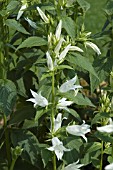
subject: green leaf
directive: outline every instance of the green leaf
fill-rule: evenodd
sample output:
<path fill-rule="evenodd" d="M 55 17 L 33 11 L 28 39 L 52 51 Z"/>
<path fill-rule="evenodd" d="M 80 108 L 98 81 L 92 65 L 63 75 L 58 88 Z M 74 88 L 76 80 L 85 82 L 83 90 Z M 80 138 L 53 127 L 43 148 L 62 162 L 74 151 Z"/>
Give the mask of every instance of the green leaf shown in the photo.
<path fill-rule="evenodd" d="M 38 121 L 39 117 L 40 119 L 42 115 L 43 116 L 46 112 L 47 113 L 48 110 L 44 109 L 40 109 L 42 110 L 37 110 L 35 117 L 35 121 Z"/>
<path fill-rule="evenodd" d="M 81 122 L 81 119 L 79 115 L 75 110 L 71 109 L 69 109 L 69 113 L 73 116 L 78 120 Z"/>
<path fill-rule="evenodd" d="M 63 97 L 65 97 L 71 101 L 72 101 L 78 105 L 83 105 L 95 107 L 90 100 L 90 99 L 85 96 L 84 96 L 80 93 L 76 94 L 78 95 L 76 97 L 73 92 L 68 92 L 66 93 L 65 94 L 64 92 Z"/>
<path fill-rule="evenodd" d="M 62 24 L 64 29 L 66 30 L 70 37 L 74 40 L 75 38 L 75 22 L 71 19 L 73 18 L 67 17 L 63 17 L 62 20 L 63 24 Z"/>
<path fill-rule="evenodd" d="M 31 128 L 36 127 L 38 126 L 38 122 L 33 119 L 34 120 L 25 120 L 23 125 L 22 129 L 27 129 Z"/>
<path fill-rule="evenodd" d="M 113 13 L 113 1 L 111 0 L 109 2 L 108 0 L 105 8 L 105 12 L 109 15 L 112 15 Z"/>
<path fill-rule="evenodd" d="M 0 111 L 7 115 L 8 116 L 12 111 L 15 105 L 16 99 L 16 95 L 17 95 L 16 91 L 16 87 L 14 83 L 11 81 L 6 79 L 2 80 L 4 79 L 0 79 Z"/>
<path fill-rule="evenodd" d="M 13 11 L 14 10 L 18 7 L 19 3 L 18 1 L 12 1 L 8 4 L 7 8 L 7 12 Z"/>
<path fill-rule="evenodd" d="M 40 46 L 48 44 L 46 43 L 48 42 L 44 39 L 40 37 L 35 36 L 31 36 L 33 37 L 30 37 L 23 41 L 22 44 L 19 45 L 17 49 L 18 50 L 22 48 L 30 48 L 36 46 Z"/>
<path fill-rule="evenodd" d="M 23 153 L 22 151 L 21 157 L 28 162 L 37 167 L 39 167 L 40 166 L 38 156 L 40 152 L 39 143 L 35 135 L 29 131 L 25 131 L 21 129 L 22 130 L 14 130 L 11 134 L 11 140 L 14 146 L 14 147 L 19 146 L 22 148 L 23 148 Z"/>
<path fill-rule="evenodd" d="M 95 136 L 99 139 L 105 142 L 109 142 L 112 143 L 113 141 L 113 137 L 106 133 L 102 133 L 97 131 L 97 132 L 94 133 Z"/>
<path fill-rule="evenodd" d="M 103 119 L 104 118 L 109 118 L 110 117 L 109 113 L 104 112 L 102 113 L 98 112 L 100 113 L 97 113 L 94 117 L 91 122 L 91 125 L 98 123 L 98 121 Z"/>
<path fill-rule="evenodd" d="M 89 11 L 90 5 L 87 1 L 83 0 L 77 0 L 78 3 L 85 13 L 88 9 Z"/>
<path fill-rule="evenodd" d="M 24 34 L 31 34 L 25 30 L 25 29 L 20 23 L 13 19 L 7 19 L 5 23 L 7 26 L 13 29 L 18 31 L 19 32 L 20 32 Z"/>
<path fill-rule="evenodd" d="M 48 162 L 51 161 L 53 156 L 51 151 L 50 151 L 46 149 L 42 149 L 41 151 L 41 155 L 44 166 L 44 168 L 45 168 Z"/>
<path fill-rule="evenodd" d="M 92 65 L 89 61 L 88 59 L 77 53 L 72 53 L 69 55 L 68 56 L 66 59 L 67 61 L 73 64 L 77 65 L 82 68 L 86 70 L 90 73 L 93 74 L 97 79 L 98 77 L 98 76 L 95 71 Z"/>

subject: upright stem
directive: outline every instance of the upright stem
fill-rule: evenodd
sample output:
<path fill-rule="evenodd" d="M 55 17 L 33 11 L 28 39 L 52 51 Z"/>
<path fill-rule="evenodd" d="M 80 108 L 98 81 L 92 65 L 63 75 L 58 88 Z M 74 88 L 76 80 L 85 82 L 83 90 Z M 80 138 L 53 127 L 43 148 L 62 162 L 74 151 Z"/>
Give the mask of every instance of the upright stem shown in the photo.
<path fill-rule="evenodd" d="M 112 159 L 113 157 L 113 141 L 112 143 Z"/>
<path fill-rule="evenodd" d="M 5 114 L 4 117 L 4 125 L 5 133 L 5 137 L 6 151 L 8 163 L 9 168 L 10 167 L 11 161 L 10 148 L 9 136 L 9 132 L 7 128 L 7 122 Z"/>
<path fill-rule="evenodd" d="M 104 142 L 102 140 L 101 142 L 101 146 L 102 144 L 101 149 L 101 155 L 100 166 L 100 170 L 102 170 L 103 164 L 103 146 Z"/>
<path fill-rule="evenodd" d="M 54 75 L 55 77 L 54 72 L 53 70 L 52 77 L 52 112 L 51 116 L 52 126 L 52 137 L 54 137 L 53 132 L 54 134 L 54 124 L 55 110 L 55 79 Z M 54 152 L 53 161 L 53 170 L 56 170 L 56 156 Z"/>

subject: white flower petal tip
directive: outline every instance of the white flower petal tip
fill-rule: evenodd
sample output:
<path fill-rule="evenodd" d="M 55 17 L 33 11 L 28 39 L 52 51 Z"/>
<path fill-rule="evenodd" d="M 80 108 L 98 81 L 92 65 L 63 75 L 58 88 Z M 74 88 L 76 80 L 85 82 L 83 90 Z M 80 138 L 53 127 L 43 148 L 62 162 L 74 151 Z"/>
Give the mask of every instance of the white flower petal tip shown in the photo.
<path fill-rule="evenodd" d="M 72 135 L 79 136 L 83 137 L 86 142 L 87 142 L 87 138 L 85 136 L 86 133 L 90 132 L 90 125 L 86 124 L 85 124 L 84 120 L 82 125 L 73 125 L 66 127 L 66 131 L 70 134 Z"/>
<path fill-rule="evenodd" d="M 58 160 L 62 160 L 62 158 L 65 150 L 66 151 L 70 151 L 70 149 L 65 148 L 63 145 L 62 141 L 60 141 L 57 137 L 53 137 L 55 138 L 52 138 L 52 147 L 47 148 L 48 150 L 53 151 L 55 152 L 55 156 L 56 155 Z"/>
<path fill-rule="evenodd" d="M 29 25 L 35 29 L 37 29 L 37 27 L 36 23 L 31 20 L 30 20 L 28 17 L 24 19 L 29 23 Z"/>
<path fill-rule="evenodd" d="M 76 46 L 70 46 L 70 49 L 68 50 L 73 51 L 84 52 L 82 49 Z"/>
<path fill-rule="evenodd" d="M 41 95 L 41 92 L 38 94 L 32 90 L 30 90 L 32 95 L 34 98 L 31 98 L 25 101 L 32 101 L 30 102 L 34 103 L 34 107 L 38 106 L 45 107 L 48 105 L 48 100 L 44 97 Z"/>
<path fill-rule="evenodd" d="M 38 7 L 35 8 L 38 10 L 40 16 L 45 23 L 49 23 L 49 19 L 48 19 L 43 11 Z"/>
<path fill-rule="evenodd" d="M 62 120 L 62 114 L 60 113 L 59 112 L 55 120 L 55 117 L 54 119 L 54 132 L 55 132 L 59 129 L 61 128 L 62 121 L 63 119 L 67 119 L 65 116 Z"/>
<path fill-rule="evenodd" d="M 97 45 L 91 42 L 87 41 L 86 43 L 85 41 L 85 45 L 91 47 L 99 56 L 101 54 L 100 50 L 97 46 Z"/>
<path fill-rule="evenodd" d="M 111 118 L 109 120 L 109 124 L 104 126 L 98 127 L 97 128 L 98 131 L 104 133 L 113 133 L 113 122 Z"/>
<path fill-rule="evenodd" d="M 53 71 L 54 67 L 53 69 L 53 62 L 51 57 L 48 51 L 46 53 L 47 62 L 48 68 L 50 71 Z"/>
<path fill-rule="evenodd" d="M 63 98 L 59 100 L 57 106 L 56 105 L 57 109 L 61 109 L 65 110 L 69 112 L 69 109 L 66 107 L 69 106 L 74 102 L 70 101 L 66 101 L 66 98 Z"/>
<path fill-rule="evenodd" d="M 77 162 L 70 164 L 63 169 L 66 170 L 81 170 L 78 168 L 82 168 L 81 167 L 85 165 L 83 164 L 78 164 L 79 160 Z"/>
<path fill-rule="evenodd" d="M 67 92 L 71 90 L 76 90 L 82 88 L 82 86 L 78 85 L 73 85 L 76 83 L 77 77 L 76 75 L 75 77 L 62 84 L 59 89 L 59 92 L 63 93 Z"/>
<path fill-rule="evenodd" d="M 105 170 L 113 170 L 113 163 L 110 164 L 105 167 Z"/>
<path fill-rule="evenodd" d="M 61 35 L 62 24 L 62 20 L 60 20 L 58 25 L 56 29 L 55 35 L 57 40 L 59 40 Z"/>
<path fill-rule="evenodd" d="M 25 9 L 27 8 L 27 4 L 23 4 L 25 5 L 22 5 L 19 11 L 17 16 L 17 20 L 19 20 L 22 15 L 23 14 Z"/>
<path fill-rule="evenodd" d="M 63 51 L 61 53 L 58 58 L 59 58 L 59 62 L 61 63 L 64 59 L 68 52 L 70 48 L 71 44 L 67 45 Z"/>

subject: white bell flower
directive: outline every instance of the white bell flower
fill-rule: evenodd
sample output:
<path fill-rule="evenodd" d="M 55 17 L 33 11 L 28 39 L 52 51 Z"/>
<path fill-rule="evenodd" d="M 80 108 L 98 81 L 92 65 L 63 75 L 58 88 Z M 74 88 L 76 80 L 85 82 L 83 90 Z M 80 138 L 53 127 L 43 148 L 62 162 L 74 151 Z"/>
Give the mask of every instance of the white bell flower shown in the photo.
<path fill-rule="evenodd" d="M 54 67 L 53 66 L 53 62 L 51 57 L 48 51 L 47 50 L 46 55 L 47 61 L 48 69 L 52 71 L 53 71 Z"/>
<path fill-rule="evenodd" d="M 105 167 L 105 170 L 113 170 L 113 163 L 110 164 Z"/>
<path fill-rule="evenodd" d="M 60 38 L 60 39 L 54 50 L 54 51 L 56 54 L 57 55 L 58 55 L 61 48 L 63 42 L 65 41 L 64 38 Z"/>
<path fill-rule="evenodd" d="M 24 12 L 24 11 L 27 7 L 27 3 L 25 4 L 23 4 L 20 9 L 17 16 L 17 20 L 19 20 L 22 15 Z"/>
<path fill-rule="evenodd" d="M 62 84 L 59 89 L 60 92 L 62 93 L 69 92 L 67 91 L 78 89 L 83 87 L 79 85 L 75 85 L 75 84 L 77 80 L 77 76 L 75 76 L 75 77 Z"/>
<path fill-rule="evenodd" d="M 54 146 L 47 148 L 47 149 L 51 151 L 54 151 L 56 156 L 57 156 L 58 161 L 59 160 L 62 160 L 62 158 L 65 150 L 66 151 L 70 151 L 70 149 L 65 148 L 63 145 L 62 141 L 60 141 L 57 137 L 53 137 L 55 138 L 52 138 L 52 145 Z"/>
<path fill-rule="evenodd" d="M 63 169 L 66 170 L 80 170 L 79 167 L 80 169 L 83 165 L 84 167 L 84 164 L 78 164 L 79 160 L 74 163 L 70 164 Z"/>
<path fill-rule="evenodd" d="M 58 25 L 56 29 L 55 35 L 57 40 L 59 40 L 61 35 L 62 24 L 62 20 L 60 20 Z"/>
<path fill-rule="evenodd" d="M 49 19 L 48 19 L 43 11 L 38 7 L 36 8 L 38 11 L 40 16 L 45 23 L 49 23 Z"/>
<path fill-rule="evenodd" d="M 87 41 L 86 43 L 85 41 L 85 45 L 91 47 L 99 56 L 101 54 L 100 50 L 97 46 L 97 45 L 91 42 Z"/>
<path fill-rule="evenodd" d="M 60 64 L 61 63 L 67 54 L 70 49 L 71 45 L 72 44 L 68 44 L 58 57 L 59 59 Z"/>
<path fill-rule="evenodd" d="M 83 137 L 86 142 L 87 142 L 87 138 L 85 136 L 86 133 L 90 132 L 90 125 L 84 123 L 86 122 L 84 120 L 82 125 L 73 125 L 66 127 L 66 131 L 70 134 L 77 136 L 79 136 Z"/>
<path fill-rule="evenodd" d="M 36 23 L 31 20 L 30 20 L 28 17 L 24 19 L 29 23 L 30 26 L 36 29 L 37 29 Z"/>
<path fill-rule="evenodd" d="M 59 100 L 57 106 L 56 107 L 57 109 L 61 109 L 69 111 L 70 110 L 66 107 L 69 106 L 74 102 L 70 101 L 66 101 L 66 98 L 63 98 Z"/>
<path fill-rule="evenodd" d="M 100 132 L 109 133 L 113 133 L 113 122 L 111 118 L 109 120 L 109 124 L 101 127 L 97 127 L 97 130 Z"/>
<path fill-rule="evenodd" d="M 82 49 L 76 46 L 71 46 L 69 50 L 72 51 L 84 52 Z"/>
<path fill-rule="evenodd" d="M 25 101 L 30 101 L 34 103 L 34 107 L 38 106 L 45 107 L 48 105 L 48 100 L 46 98 L 41 95 L 41 92 L 38 94 L 32 90 L 30 90 L 32 95 L 34 98 L 31 98 Z"/>
<path fill-rule="evenodd" d="M 55 120 L 55 117 L 54 119 L 54 132 L 55 132 L 60 128 L 61 128 L 62 121 L 63 119 L 67 119 L 65 116 L 62 120 L 62 114 L 60 113 L 59 112 Z"/>

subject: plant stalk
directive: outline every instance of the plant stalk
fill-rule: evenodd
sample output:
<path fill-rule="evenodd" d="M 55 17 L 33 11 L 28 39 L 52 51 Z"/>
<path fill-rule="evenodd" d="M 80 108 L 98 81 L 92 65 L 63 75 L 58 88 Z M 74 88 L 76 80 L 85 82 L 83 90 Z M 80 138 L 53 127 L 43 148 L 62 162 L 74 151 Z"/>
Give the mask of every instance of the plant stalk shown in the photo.
<path fill-rule="evenodd" d="M 101 141 L 101 146 L 102 144 L 101 149 L 101 155 L 100 166 L 100 170 L 102 170 L 103 164 L 103 147 L 104 143 L 105 142 Z"/>

